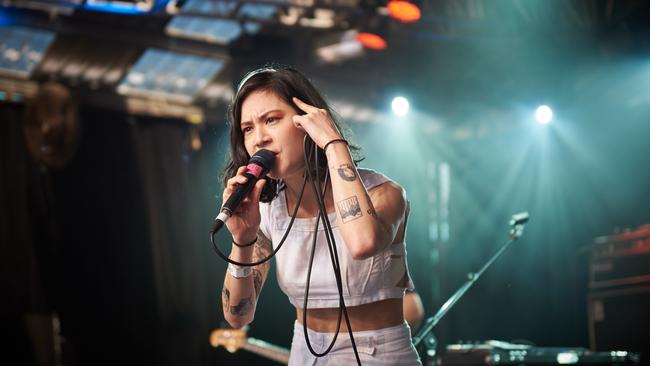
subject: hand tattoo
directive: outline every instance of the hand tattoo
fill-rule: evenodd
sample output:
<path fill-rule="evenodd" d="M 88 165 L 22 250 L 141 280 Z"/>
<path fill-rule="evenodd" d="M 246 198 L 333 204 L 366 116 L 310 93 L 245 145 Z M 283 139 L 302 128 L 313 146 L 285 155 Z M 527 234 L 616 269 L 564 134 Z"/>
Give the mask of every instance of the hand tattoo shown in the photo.
<path fill-rule="evenodd" d="M 357 176 L 356 172 L 354 168 L 351 164 L 341 164 L 337 169 L 339 176 L 344 180 L 350 182 L 354 182 L 352 181 L 356 180 Z"/>
<path fill-rule="evenodd" d="M 356 196 L 353 196 L 337 203 L 342 221 L 345 223 L 359 218 L 363 216 L 358 200 Z"/>

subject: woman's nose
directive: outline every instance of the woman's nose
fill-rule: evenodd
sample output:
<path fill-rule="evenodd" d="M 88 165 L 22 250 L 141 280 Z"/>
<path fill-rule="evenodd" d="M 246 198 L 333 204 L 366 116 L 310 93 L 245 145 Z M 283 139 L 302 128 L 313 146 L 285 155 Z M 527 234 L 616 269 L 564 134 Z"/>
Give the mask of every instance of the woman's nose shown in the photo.
<path fill-rule="evenodd" d="M 261 148 L 267 145 L 270 141 L 270 137 L 267 132 L 265 128 L 262 128 L 264 127 L 256 129 L 255 143 L 256 147 Z"/>

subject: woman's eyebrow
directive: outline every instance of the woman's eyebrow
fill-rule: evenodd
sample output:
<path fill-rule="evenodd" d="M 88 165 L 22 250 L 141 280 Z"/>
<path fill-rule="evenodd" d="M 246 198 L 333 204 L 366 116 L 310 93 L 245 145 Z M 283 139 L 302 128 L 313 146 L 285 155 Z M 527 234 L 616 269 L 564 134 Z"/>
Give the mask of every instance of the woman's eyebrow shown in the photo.
<path fill-rule="evenodd" d="M 260 119 L 264 119 L 268 114 L 276 112 L 282 112 L 282 110 L 278 109 L 272 109 L 274 110 L 270 110 L 263 113 L 256 118 Z M 252 123 L 252 121 L 248 120 L 247 121 L 243 121 L 239 124 L 242 126 L 247 125 L 251 125 Z"/>

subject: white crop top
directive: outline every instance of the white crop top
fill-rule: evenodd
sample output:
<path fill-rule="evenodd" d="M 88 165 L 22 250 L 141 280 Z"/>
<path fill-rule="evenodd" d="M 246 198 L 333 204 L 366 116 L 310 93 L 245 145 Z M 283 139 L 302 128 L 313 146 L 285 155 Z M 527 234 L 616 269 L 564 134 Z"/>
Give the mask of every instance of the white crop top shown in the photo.
<path fill-rule="evenodd" d="M 372 257 L 360 260 L 353 259 L 339 231 L 337 216 L 335 212 L 328 215 L 333 231 L 341 269 L 342 284 L 346 306 L 354 306 L 391 298 L 402 298 L 405 289 L 413 290 L 413 285 L 407 268 L 405 242 L 394 243 Z M 278 283 L 281 289 L 288 297 L 292 305 L 298 308 L 303 308 L 306 280 L 316 218 L 296 218 L 289 234 L 283 246 L 275 256 Z M 338 292 L 323 225 L 321 220 L 316 244 L 309 291 L 308 308 L 337 308 L 339 304 Z M 271 239 L 274 249 L 278 246 L 287 228 L 291 218 L 287 209 L 284 189 L 270 203 L 260 203 L 261 222 L 260 229 L 265 236 Z M 380 173 L 366 169 L 358 169 L 360 177 L 367 190 L 390 180 Z"/>

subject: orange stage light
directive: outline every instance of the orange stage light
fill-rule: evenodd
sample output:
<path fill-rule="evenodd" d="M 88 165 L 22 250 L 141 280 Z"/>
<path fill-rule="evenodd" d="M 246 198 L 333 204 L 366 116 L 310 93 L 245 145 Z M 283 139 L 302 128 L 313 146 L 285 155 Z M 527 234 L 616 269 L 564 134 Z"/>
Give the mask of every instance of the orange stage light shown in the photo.
<path fill-rule="evenodd" d="M 391 0 L 387 6 L 390 16 L 397 20 L 401 22 L 408 23 L 415 22 L 419 20 L 421 16 L 421 12 L 418 6 L 408 1 L 402 0 Z"/>
<path fill-rule="evenodd" d="M 375 50 L 383 50 L 387 48 L 387 43 L 384 39 L 377 35 L 372 33 L 359 33 L 357 36 L 357 40 L 362 45 L 367 48 Z"/>

